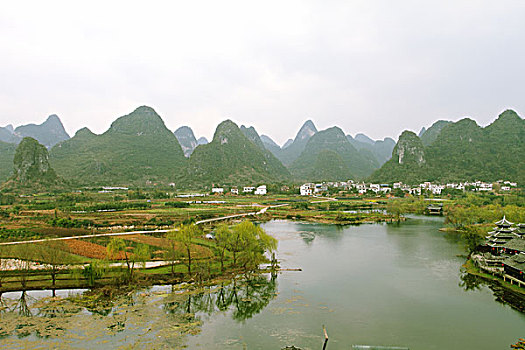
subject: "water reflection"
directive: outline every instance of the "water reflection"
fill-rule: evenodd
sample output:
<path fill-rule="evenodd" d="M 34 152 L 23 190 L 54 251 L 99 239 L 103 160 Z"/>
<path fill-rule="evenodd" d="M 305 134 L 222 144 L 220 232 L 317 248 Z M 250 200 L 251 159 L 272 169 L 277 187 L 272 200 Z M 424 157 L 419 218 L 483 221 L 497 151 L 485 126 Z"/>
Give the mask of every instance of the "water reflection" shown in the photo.
<path fill-rule="evenodd" d="M 43 297 L 39 299 L 30 298 L 27 292 L 21 292 L 17 299 L 3 298 L 5 307 L 0 315 L 0 337 L 3 345 L 9 344 L 14 347 L 31 347 L 37 343 L 35 339 L 54 341 L 67 341 L 85 346 L 94 347 L 105 341 L 118 341 L 119 337 L 126 339 L 132 344 L 151 345 L 170 348 L 182 346 L 184 341 L 183 335 L 199 333 L 203 322 L 201 316 L 231 311 L 231 317 L 238 322 L 242 322 L 261 312 L 276 297 L 277 283 L 275 274 L 270 276 L 258 275 L 246 280 L 235 279 L 231 281 L 225 281 L 218 285 L 204 286 L 175 285 L 167 288 L 154 288 L 132 292 L 105 295 L 100 291 L 70 298 Z"/>
<path fill-rule="evenodd" d="M 18 315 L 28 317 L 32 316 L 31 310 L 28 306 L 27 300 L 27 296 L 26 291 L 23 291 L 15 307 L 15 309 L 18 314 Z"/>
<path fill-rule="evenodd" d="M 442 236 L 450 243 L 456 244 L 461 246 L 462 245 L 464 246 L 466 242 L 463 235 L 461 233 L 455 232 L 447 232 Z"/>
<path fill-rule="evenodd" d="M 315 239 L 315 233 L 306 231 L 300 231 L 299 234 L 303 240 L 307 245 L 310 245 Z"/>
<path fill-rule="evenodd" d="M 461 281 L 459 285 L 466 291 L 473 291 L 480 290 L 486 285 L 492 292 L 494 296 L 495 301 L 501 304 L 510 306 L 512 308 L 521 312 L 525 312 L 525 300 L 520 293 L 516 293 L 508 289 L 503 287 L 496 282 L 489 281 L 477 276 L 465 273 L 460 276 Z"/>
<path fill-rule="evenodd" d="M 234 307 L 233 318 L 238 321 L 243 321 L 252 317 L 262 311 L 276 295 L 276 275 L 272 275 L 269 281 L 260 275 L 258 278 L 247 281 L 244 285 L 237 286 L 236 283 L 232 284 L 228 295 L 230 295 L 228 299 Z"/>
<path fill-rule="evenodd" d="M 316 239 L 314 238 L 320 237 L 335 241 L 340 241 L 344 236 L 345 225 L 328 225 L 318 224 L 296 223 L 297 227 L 297 231 L 305 243 L 310 244 Z"/>
<path fill-rule="evenodd" d="M 244 321 L 252 317 L 262 311 L 276 295 L 277 286 L 276 275 L 272 274 L 269 279 L 265 276 L 261 275 L 255 276 L 247 280 L 236 280 L 218 285 L 198 289 L 197 291 L 188 293 L 181 299 L 180 294 L 174 293 L 165 300 L 164 309 L 170 314 L 185 314 L 187 318 L 193 321 L 199 321 L 197 314 L 205 314 L 210 315 L 219 311 L 223 312 L 228 310 L 232 310 L 232 318 L 238 321 Z"/>
<path fill-rule="evenodd" d="M 464 273 L 460 275 L 460 279 L 459 286 L 465 290 L 466 291 L 470 291 L 481 290 L 481 289 L 484 284 L 482 279 L 476 276 L 466 273 Z"/>

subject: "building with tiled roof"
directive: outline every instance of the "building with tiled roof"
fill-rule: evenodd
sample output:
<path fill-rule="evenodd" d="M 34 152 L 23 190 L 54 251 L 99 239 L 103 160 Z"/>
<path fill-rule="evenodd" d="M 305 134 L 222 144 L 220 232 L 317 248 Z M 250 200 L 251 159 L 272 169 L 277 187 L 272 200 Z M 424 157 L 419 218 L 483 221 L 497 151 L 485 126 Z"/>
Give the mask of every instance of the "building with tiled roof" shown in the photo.
<path fill-rule="evenodd" d="M 514 234 L 520 237 L 525 238 L 525 224 L 521 223 L 519 224 L 517 224 L 517 228 L 514 232 Z"/>
<path fill-rule="evenodd" d="M 514 238 L 506 242 L 503 247 L 505 254 L 513 255 L 522 253 L 525 254 L 525 238 L 517 237 Z"/>
<path fill-rule="evenodd" d="M 525 284 L 525 254 L 519 253 L 521 254 L 516 254 L 504 260 L 503 264 L 504 270 L 504 280 L 508 280 L 512 283 L 513 280 L 519 280 L 515 281 L 520 285 Z"/>

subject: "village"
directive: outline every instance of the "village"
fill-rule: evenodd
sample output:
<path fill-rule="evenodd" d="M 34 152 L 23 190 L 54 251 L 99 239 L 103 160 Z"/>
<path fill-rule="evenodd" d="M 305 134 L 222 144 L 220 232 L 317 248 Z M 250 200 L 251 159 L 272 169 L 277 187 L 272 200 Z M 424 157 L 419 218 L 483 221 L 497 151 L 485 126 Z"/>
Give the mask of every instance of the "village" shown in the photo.
<path fill-rule="evenodd" d="M 401 194 L 407 194 L 419 196 L 425 194 L 440 195 L 444 192 L 456 190 L 464 192 L 468 191 L 481 192 L 494 192 L 507 193 L 518 188 L 518 183 L 506 180 L 500 180 L 494 183 L 479 181 L 452 182 L 443 184 L 441 183 L 425 182 L 415 186 L 406 184 L 402 182 L 395 182 L 391 184 L 385 184 L 358 182 L 351 180 L 344 182 L 320 182 L 318 183 L 310 182 L 302 184 L 299 188 L 298 194 L 302 196 L 308 196 L 326 194 L 331 193 L 336 194 L 342 191 L 347 191 L 351 193 L 360 194 L 393 195 L 395 191 L 398 197 Z M 211 193 L 219 195 L 224 194 L 238 195 L 241 194 L 247 195 L 251 194 L 258 195 L 264 195 L 268 194 L 268 189 L 266 185 L 260 185 L 258 186 L 244 186 L 241 191 L 239 187 L 235 186 L 231 187 L 228 192 L 226 187 L 212 186 Z M 282 186 L 281 191 L 290 191 L 290 186 Z"/>
<path fill-rule="evenodd" d="M 402 182 L 395 182 L 392 184 L 381 184 L 350 181 L 343 182 L 304 183 L 300 188 L 300 195 L 311 195 L 328 191 L 329 188 L 333 188 L 336 190 L 347 190 L 356 192 L 360 194 L 374 193 L 377 194 L 388 194 L 395 190 L 399 190 L 412 195 L 421 195 L 427 192 L 436 195 L 442 194 L 443 190 L 448 189 L 464 191 L 493 191 L 498 187 L 500 192 L 508 192 L 517 187 L 517 183 L 515 182 L 500 180 L 494 184 L 480 181 L 470 182 L 450 183 L 444 184 L 428 182 L 421 183 L 417 186 L 411 186 Z"/>

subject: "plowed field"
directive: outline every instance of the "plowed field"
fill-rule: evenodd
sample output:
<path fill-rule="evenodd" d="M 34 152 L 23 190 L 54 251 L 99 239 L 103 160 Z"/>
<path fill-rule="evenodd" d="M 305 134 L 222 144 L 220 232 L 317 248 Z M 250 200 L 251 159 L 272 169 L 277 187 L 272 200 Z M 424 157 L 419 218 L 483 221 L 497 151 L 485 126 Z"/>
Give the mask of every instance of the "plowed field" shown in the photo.
<path fill-rule="evenodd" d="M 145 235 L 138 234 L 136 235 L 131 235 L 123 237 L 124 239 L 129 240 L 136 242 L 162 248 L 163 249 L 167 249 L 171 248 L 171 242 L 166 238 L 162 238 Z M 209 257 L 213 255 L 212 251 L 205 247 L 194 244 L 191 249 L 192 255 L 198 258 Z M 182 252 L 184 248 L 178 241 L 175 245 L 176 249 Z"/>
<path fill-rule="evenodd" d="M 74 239 L 72 240 L 65 240 L 64 242 L 66 246 L 67 251 L 74 254 L 90 258 L 101 259 L 105 259 L 107 256 L 106 249 L 104 246 L 89 242 L 81 240 Z M 123 252 L 118 258 L 120 259 L 124 259 Z"/>

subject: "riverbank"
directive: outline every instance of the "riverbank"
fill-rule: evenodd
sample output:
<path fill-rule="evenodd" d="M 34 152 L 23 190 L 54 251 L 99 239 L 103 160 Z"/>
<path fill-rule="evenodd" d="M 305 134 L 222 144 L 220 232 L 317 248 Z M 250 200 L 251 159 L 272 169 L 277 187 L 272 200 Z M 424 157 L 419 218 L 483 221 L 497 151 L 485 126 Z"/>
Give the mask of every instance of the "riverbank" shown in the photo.
<path fill-rule="evenodd" d="M 3 247 L 16 257 L 0 260 L 4 268 L 0 273 L 0 291 L 9 291 L 33 289 L 77 288 L 82 287 L 117 286 L 126 284 L 177 283 L 188 280 L 193 280 L 199 283 L 227 273 L 247 273 L 257 270 L 259 265 L 267 262 L 266 253 L 270 254 L 277 247 L 277 241 L 251 222 L 244 221 L 230 227 L 222 225 L 215 236 L 209 236 L 196 224 L 181 225 L 176 231 L 166 233 L 159 237 L 140 235 L 126 235 L 121 238 L 100 236 L 92 237 L 98 243 L 89 242 L 88 246 L 96 253 L 85 264 L 74 264 L 69 261 L 74 255 L 72 251 L 66 254 L 64 245 L 53 245 L 58 241 L 30 242 L 21 242 Z M 6 262 L 13 261 L 12 268 L 7 268 Z M 79 253 L 86 254 L 85 250 L 79 249 Z"/>
<path fill-rule="evenodd" d="M 262 223 L 261 227 L 280 241 L 275 254 L 283 269 L 302 268 L 302 272 L 282 272 L 273 280 L 270 274 L 254 275 L 251 281 L 229 279 L 199 283 L 154 284 L 150 287 L 135 289 L 131 286 L 99 288 L 93 291 L 78 290 L 57 292 L 57 298 L 51 298 L 51 291 L 26 293 L 26 300 L 32 316 L 20 314 L 23 293 L 6 293 L 3 298 L 2 329 L 7 330 L 0 342 L 4 348 L 59 347 L 64 344 L 73 347 L 106 348 L 110 347 L 215 349 L 244 348 L 280 349 L 292 343 L 304 349 L 322 347 L 321 330 L 323 324 L 327 326 L 330 337 L 329 349 L 354 344 L 375 344 L 424 349 L 430 344 L 439 349 L 479 348 L 502 349 L 516 342 L 523 333 L 523 314 L 494 301 L 493 292 L 480 285 L 481 290 L 467 290 L 463 287 L 459 268 L 465 259 L 457 256 L 465 253 L 460 242 L 437 232 L 442 222 L 415 217 L 403 224 L 346 226 L 307 224 L 281 220 Z M 76 294 L 82 301 L 68 299 Z M 491 334 L 482 339 L 478 334 Z M 72 312 L 64 314 L 64 308 Z"/>
<path fill-rule="evenodd" d="M 61 271 L 56 274 L 55 283 L 53 283 L 50 271 L 43 270 L 33 271 L 22 277 L 21 272 L 17 271 L 9 274 L 3 273 L 1 277 L 0 294 L 10 292 L 33 290 L 89 289 L 122 288 L 130 288 L 135 289 L 159 284 L 162 285 L 186 283 L 207 283 L 215 279 L 230 279 L 243 274 L 244 271 L 228 264 L 221 273 L 219 264 L 215 263 L 205 270 L 199 270 L 191 276 L 182 271 L 186 266 L 176 265 L 172 274 L 171 270 L 171 266 L 165 266 L 147 269 L 135 269 L 132 282 L 125 281 L 126 273 L 124 269 L 119 270 L 115 269 L 105 271 L 102 275 L 92 281 L 81 269 L 73 270 Z M 264 273 L 270 272 L 266 269 L 264 269 L 259 272 Z"/>
<path fill-rule="evenodd" d="M 274 219 L 298 221 L 304 221 L 314 223 L 345 225 L 355 225 L 386 222 L 387 223 L 401 222 L 406 220 L 406 218 L 402 216 L 398 218 L 393 215 L 387 214 L 383 210 L 371 211 L 349 212 L 334 210 L 299 210 L 292 208 L 283 209 L 281 208 L 276 208 L 274 209 L 270 209 L 259 219 L 266 221 Z"/>
<path fill-rule="evenodd" d="M 462 267 L 467 274 L 480 278 L 487 283 L 498 299 L 507 303 L 517 310 L 525 313 L 525 289 L 505 281 L 498 277 L 482 271 L 475 265 L 473 261 L 469 258 Z"/>
<path fill-rule="evenodd" d="M 105 261 L 106 247 L 110 237 L 102 235 L 89 235 L 87 247 L 98 255 L 85 256 L 82 261 L 77 259 L 76 251 L 69 251 L 67 255 L 63 255 L 63 259 L 75 257 L 76 265 L 57 266 L 64 262 L 54 261 L 55 271 L 44 261 L 40 260 L 44 255 L 37 250 L 32 254 L 28 254 L 32 249 L 17 250 L 10 253 L 25 254 L 24 258 L 31 260 L 39 259 L 38 268 L 33 269 L 31 263 L 27 266 L 20 265 L 19 271 L 6 268 L 5 263 L 8 259 L 1 260 L 4 267 L 0 274 L 0 292 L 27 290 L 86 288 L 123 285 L 126 273 L 124 265 L 122 270 L 108 267 Z M 343 213 L 339 211 L 319 210 L 319 206 L 330 205 L 329 201 L 316 203 L 316 207 L 311 210 L 301 210 L 290 208 L 283 209 L 283 205 L 275 206 L 263 211 L 256 217 L 259 222 L 266 222 L 277 219 L 334 225 L 358 225 L 382 222 L 395 223 L 406 221 L 405 216 L 397 219 L 381 210 L 374 209 L 361 212 Z M 217 255 L 217 247 L 214 240 L 200 238 L 193 241 L 195 249 L 206 249 L 201 252 L 200 258 L 195 259 L 196 265 L 193 269 L 193 277 L 187 277 L 187 266 L 179 262 L 172 269 L 171 264 L 154 268 L 135 268 L 134 272 L 138 285 L 155 283 L 164 284 L 179 283 L 196 279 L 202 281 L 222 275 Z M 146 231 L 124 233 L 122 237 L 132 249 L 137 247 L 137 243 L 150 245 L 150 250 L 169 249 L 170 242 L 165 238 L 166 230 L 150 233 Z M 220 221 L 213 221 L 202 224 L 204 233 L 212 233 Z M 103 266 L 98 266 L 99 271 L 90 271 L 85 269 L 100 259 Z M 233 218 L 227 217 L 225 223 L 231 223 L 239 221 L 237 217 Z M 231 254 L 227 254 L 225 265 L 231 264 Z M 238 269 L 230 267 L 226 268 L 234 274 L 239 273 Z M 9 253 L 10 245 L 2 248 L 4 254 Z M 68 248 L 64 246 L 57 246 L 53 249 L 62 250 Z M 75 244 L 82 241 L 78 238 L 70 241 Z M 119 234 L 112 232 L 111 237 Z M 45 258 L 49 258 L 49 254 L 45 254 Z M 45 264 L 48 268 L 42 268 Z M 38 243 L 49 243 L 46 241 Z"/>

